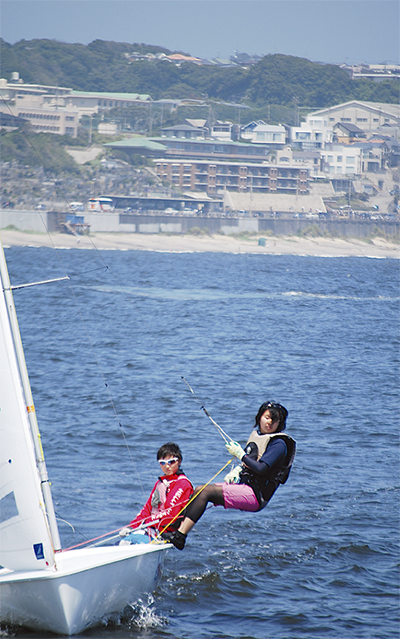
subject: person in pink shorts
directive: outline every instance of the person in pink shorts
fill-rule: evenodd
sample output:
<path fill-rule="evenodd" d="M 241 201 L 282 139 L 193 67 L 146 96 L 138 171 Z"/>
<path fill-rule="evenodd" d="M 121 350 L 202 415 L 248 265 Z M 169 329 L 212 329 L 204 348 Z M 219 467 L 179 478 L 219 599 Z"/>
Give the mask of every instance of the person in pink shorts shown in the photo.
<path fill-rule="evenodd" d="M 255 419 L 255 425 L 244 449 L 236 442 L 231 441 L 225 445 L 229 453 L 238 458 L 241 464 L 232 469 L 225 477 L 224 482 L 197 487 L 194 493 L 195 497 L 186 510 L 185 517 L 177 530 L 162 535 L 180 551 L 184 548 L 187 535 L 206 510 L 208 502 L 217 506 L 251 512 L 257 512 L 265 507 L 280 484 L 286 483 L 295 455 L 296 444 L 294 440 L 284 433 L 288 411 L 278 403 L 270 401 L 261 404 Z"/>

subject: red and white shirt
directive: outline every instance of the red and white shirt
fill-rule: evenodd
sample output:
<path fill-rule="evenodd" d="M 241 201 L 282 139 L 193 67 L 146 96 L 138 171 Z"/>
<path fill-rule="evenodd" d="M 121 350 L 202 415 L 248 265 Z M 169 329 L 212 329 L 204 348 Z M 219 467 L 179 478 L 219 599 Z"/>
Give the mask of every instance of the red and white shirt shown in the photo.
<path fill-rule="evenodd" d="M 193 486 L 182 471 L 169 477 L 165 476 L 159 477 L 146 503 L 136 517 L 130 522 L 129 527 L 136 528 L 143 524 L 149 525 L 157 528 L 161 531 L 165 529 L 170 530 L 177 529 L 183 517 L 183 512 L 179 517 L 178 515 L 186 506 L 193 492 Z"/>

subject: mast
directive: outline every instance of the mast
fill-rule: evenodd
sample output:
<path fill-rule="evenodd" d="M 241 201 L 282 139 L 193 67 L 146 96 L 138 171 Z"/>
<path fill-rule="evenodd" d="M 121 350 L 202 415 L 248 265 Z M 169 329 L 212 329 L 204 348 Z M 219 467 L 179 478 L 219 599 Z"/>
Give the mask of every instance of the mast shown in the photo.
<path fill-rule="evenodd" d="M 47 471 L 41 441 L 41 437 L 38 426 L 24 353 L 18 323 L 3 247 L 0 240 L 0 271 L 7 308 L 13 343 L 15 351 L 18 369 L 23 391 L 30 429 L 36 457 L 36 464 L 38 469 L 43 497 L 47 513 L 47 517 L 54 550 L 61 550 L 61 545 Z"/>

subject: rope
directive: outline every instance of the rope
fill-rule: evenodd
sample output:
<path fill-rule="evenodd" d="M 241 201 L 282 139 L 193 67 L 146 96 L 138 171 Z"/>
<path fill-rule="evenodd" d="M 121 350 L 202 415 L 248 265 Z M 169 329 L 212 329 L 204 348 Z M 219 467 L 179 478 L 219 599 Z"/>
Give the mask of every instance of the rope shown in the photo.
<path fill-rule="evenodd" d="M 119 534 L 114 534 L 118 532 L 127 526 L 123 526 L 107 533 L 66 548 L 61 549 L 56 553 L 61 553 L 84 546 L 89 544 L 96 545 L 101 545 L 92 543 L 102 539 L 106 541 L 106 539 L 110 541 L 117 538 L 120 538 Z M 142 525 L 134 530 L 144 529 L 151 525 L 150 524 L 146 525 L 146 524 Z"/>
<path fill-rule="evenodd" d="M 162 534 L 186 509 L 198 495 L 234 460 L 230 459 L 206 484 L 202 486 L 200 490 L 188 500 L 178 513 L 157 535 L 150 543 L 156 542 Z M 116 538 L 120 538 L 118 532 L 127 526 L 123 526 L 114 530 L 72 546 L 56 551 L 57 554 L 69 551 L 89 544 L 98 545 L 92 543 L 101 540 L 106 540 L 107 537 L 109 541 Z M 145 517 L 138 528 L 132 530 L 138 530 L 153 526 L 150 524 L 143 524 Z"/>
<path fill-rule="evenodd" d="M 207 483 L 203 485 L 199 491 L 194 495 L 191 498 L 188 502 L 178 513 L 157 535 L 150 543 L 156 542 L 162 534 L 182 513 L 211 482 L 231 463 L 233 459 L 230 459 Z"/>
<path fill-rule="evenodd" d="M 214 419 L 213 419 L 208 411 L 202 403 L 200 399 L 197 397 L 192 388 L 187 381 L 182 375 L 181 378 L 187 386 L 195 399 L 196 400 L 201 404 L 201 408 L 212 423 L 217 429 L 223 439 L 224 439 L 225 443 L 227 443 L 232 440 L 232 438 L 228 436 L 225 432 Z"/>
<path fill-rule="evenodd" d="M 58 551 L 56 552 L 60 553 L 65 552 L 70 550 L 75 549 L 93 542 L 104 538 L 119 532 L 123 527 L 122 527 L 112 531 L 104 534 L 94 538 L 69 547 Z"/>

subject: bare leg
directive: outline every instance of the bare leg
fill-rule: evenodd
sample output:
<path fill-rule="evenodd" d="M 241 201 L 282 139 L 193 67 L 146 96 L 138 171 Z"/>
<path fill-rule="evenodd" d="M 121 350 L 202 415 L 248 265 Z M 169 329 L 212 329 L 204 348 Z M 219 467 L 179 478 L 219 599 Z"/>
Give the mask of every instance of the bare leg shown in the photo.
<path fill-rule="evenodd" d="M 178 529 L 180 533 L 186 534 L 184 535 L 188 534 L 195 524 L 195 522 L 188 517 L 185 517 Z"/>
<path fill-rule="evenodd" d="M 224 503 L 222 487 L 214 484 L 210 484 L 204 488 L 203 486 L 197 487 L 195 491 L 195 498 L 187 508 L 186 515 L 178 529 L 183 534 L 187 535 L 203 514 L 209 502 L 210 502 L 216 505 L 224 505 Z"/>

